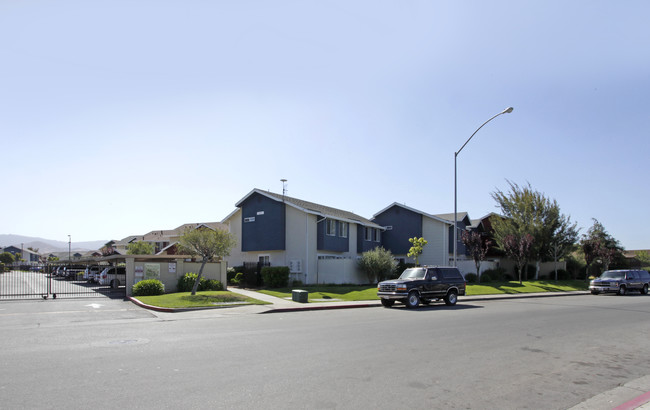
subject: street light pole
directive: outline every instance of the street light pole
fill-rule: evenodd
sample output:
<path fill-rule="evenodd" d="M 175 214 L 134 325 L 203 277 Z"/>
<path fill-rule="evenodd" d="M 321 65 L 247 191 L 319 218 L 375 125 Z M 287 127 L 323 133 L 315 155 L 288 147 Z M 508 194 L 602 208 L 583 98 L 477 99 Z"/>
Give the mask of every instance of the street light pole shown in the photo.
<path fill-rule="evenodd" d="M 71 261 L 71 235 L 67 235 L 69 236 L 69 255 L 68 264 L 70 267 Z"/>
<path fill-rule="evenodd" d="M 495 118 L 503 114 L 510 113 L 513 111 L 513 107 L 509 107 L 501 112 L 495 115 L 486 121 L 479 127 L 473 133 L 461 147 L 458 151 L 454 153 L 454 215 L 453 256 L 453 267 L 457 266 L 457 223 L 458 223 L 457 218 L 457 156 L 479 130 L 489 122 Z"/>

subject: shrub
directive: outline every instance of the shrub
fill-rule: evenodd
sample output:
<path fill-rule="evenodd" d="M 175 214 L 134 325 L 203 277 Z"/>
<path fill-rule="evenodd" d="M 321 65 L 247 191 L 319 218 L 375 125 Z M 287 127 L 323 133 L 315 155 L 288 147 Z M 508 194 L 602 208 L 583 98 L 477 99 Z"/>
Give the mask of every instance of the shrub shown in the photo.
<path fill-rule="evenodd" d="M 195 282 L 199 274 L 189 272 L 179 278 L 177 287 L 178 292 L 191 292 Z M 219 291 L 223 290 L 223 285 L 220 281 L 212 279 L 209 280 L 204 277 L 201 277 L 197 291 Z"/>
<path fill-rule="evenodd" d="M 477 275 L 473 273 L 467 273 L 464 278 L 467 283 L 476 283 L 477 281 Z"/>
<path fill-rule="evenodd" d="M 394 272 L 394 278 L 397 278 L 408 268 L 416 267 L 414 263 L 406 263 L 401 260 L 400 260 L 396 266 Z"/>
<path fill-rule="evenodd" d="M 361 271 L 365 273 L 368 279 L 369 283 L 376 283 L 389 277 L 393 272 L 395 268 L 395 262 L 392 253 L 382 247 L 377 247 L 372 250 L 364 252 L 358 262 L 358 266 Z"/>
<path fill-rule="evenodd" d="M 272 288 L 276 288 L 287 287 L 290 273 L 289 267 L 267 267 L 262 267 L 261 273 L 263 282 L 266 287 Z"/>
<path fill-rule="evenodd" d="M 239 284 L 243 281 L 244 275 L 242 272 L 239 272 L 235 274 L 236 275 L 232 278 L 231 282 L 235 284 Z"/>
<path fill-rule="evenodd" d="M 164 294 L 164 284 L 158 280 L 154 279 L 149 279 L 147 280 L 143 280 L 133 285 L 132 292 L 133 296 L 153 296 L 160 295 Z"/>
<path fill-rule="evenodd" d="M 506 273 L 505 269 L 501 268 L 494 269 L 488 269 L 484 271 L 481 275 L 481 282 L 500 281 L 506 281 L 511 280 L 512 276 Z"/>
<path fill-rule="evenodd" d="M 227 267 L 227 283 L 234 283 L 233 280 L 235 276 L 238 271 L 233 267 L 229 267 L 228 269 Z"/>
<path fill-rule="evenodd" d="M 202 291 L 222 291 L 224 290 L 223 285 L 219 280 L 211 279 L 209 280 L 203 280 L 200 282 L 199 289 Z"/>

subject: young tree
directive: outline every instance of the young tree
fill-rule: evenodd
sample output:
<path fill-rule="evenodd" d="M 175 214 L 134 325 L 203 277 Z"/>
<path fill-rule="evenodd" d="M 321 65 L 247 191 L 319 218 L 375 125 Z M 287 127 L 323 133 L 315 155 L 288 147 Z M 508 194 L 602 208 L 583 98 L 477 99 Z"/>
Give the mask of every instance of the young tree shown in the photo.
<path fill-rule="evenodd" d="M 650 254 L 649 252 L 644 250 L 639 250 L 641 251 L 636 252 L 636 259 L 640 262 L 641 266 L 650 266 Z"/>
<path fill-rule="evenodd" d="M 422 237 L 418 238 L 414 237 L 409 239 L 409 241 L 412 245 L 407 255 L 409 257 L 414 257 L 416 266 L 419 266 L 418 259 L 420 255 L 421 255 L 423 251 L 423 247 L 429 242 Z"/>
<path fill-rule="evenodd" d="M 127 255 L 150 255 L 154 254 L 155 249 L 153 244 L 148 242 L 141 241 L 137 241 L 127 245 Z"/>
<path fill-rule="evenodd" d="M 200 257 L 201 261 L 200 269 L 190 294 L 195 295 L 200 282 L 205 264 L 209 261 L 229 256 L 231 250 L 236 244 L 236 239 L 230 232 L 223 230 L 206 227 L 186 230 L 180 238 L 177 246 L 180 254 L 187 254 Z"/>
<path fill-rule="evenodd" d="M 392 273 L 395 268 L 395 262 L 392 253 L 382 247 L 377 247 L 374 249 L 363 253 L 358 263 L 359 269 L 365 273 L 370 283 L 375 283 L 385 279 Z"/>
<path fill-rule="evenodd" d="M 463 243 L 467 248 L 475 263 L 476 268 L 476 272 L 478 283 L 480 283 L 480 269 L 481 263 L 485 258 L 490 244 L 490 240 L 484 241 L 481 235 L 477 232 L 463 231 L 461 237 Z"/>
<path fill-rule="evenodd" d="M 512 235 L 508 235 L 504 238 L 502 246 L 507 255 L 514 261 L 518 272 L 519 283 L 522 284 L 522 267 L 527 263 L 531 247 L 534 241 L 534 237 L 527 233 L 520 236 Z"/>
<path fill-rule="evenodd" d="M 591 265 L 598 256 L 600 254 L 602 245 L 600 239 L 595 238 L 591 238 L 584 236 L 580 243 L 581 248 L 583 252 L 586 265 L 585 270 L 585 281 L 589 282 L 589 269 Z"/>

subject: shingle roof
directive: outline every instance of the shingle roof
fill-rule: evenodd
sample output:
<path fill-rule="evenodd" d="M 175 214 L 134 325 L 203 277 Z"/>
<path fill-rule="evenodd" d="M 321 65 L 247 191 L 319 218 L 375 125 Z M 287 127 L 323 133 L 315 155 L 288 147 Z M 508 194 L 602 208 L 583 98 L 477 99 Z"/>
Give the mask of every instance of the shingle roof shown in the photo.
<path fill-rule="evenodd" d="M 306 212 L 334 219 L 352 222 L 365 226 L 384 229 L 381 226 L 365 218 L 351 212 L 318 204 L 311 202 L 278 194 L 271 192 L 258 189 L 254 189 L 235 205 L 239 207 L 243 201 L 253 194 L 257 193 L 280 202 L 284 202 Z"/>

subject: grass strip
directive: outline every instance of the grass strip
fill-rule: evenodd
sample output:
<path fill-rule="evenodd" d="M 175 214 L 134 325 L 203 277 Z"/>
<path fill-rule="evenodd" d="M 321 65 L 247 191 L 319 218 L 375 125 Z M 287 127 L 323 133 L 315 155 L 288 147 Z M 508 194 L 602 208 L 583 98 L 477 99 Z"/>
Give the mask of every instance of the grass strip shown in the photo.
<path fill-rule="evenodd" d="M 269 303 L 227 291 L 207 291 L 203 292 L 198 292 L 193 297 L 190 292 L 173 293 L 156 296 L 137 296 L 136 298 L 147 305 L 168 308 L 216 307 L 234 306 L 249 305 L 261 305 Z"/>

